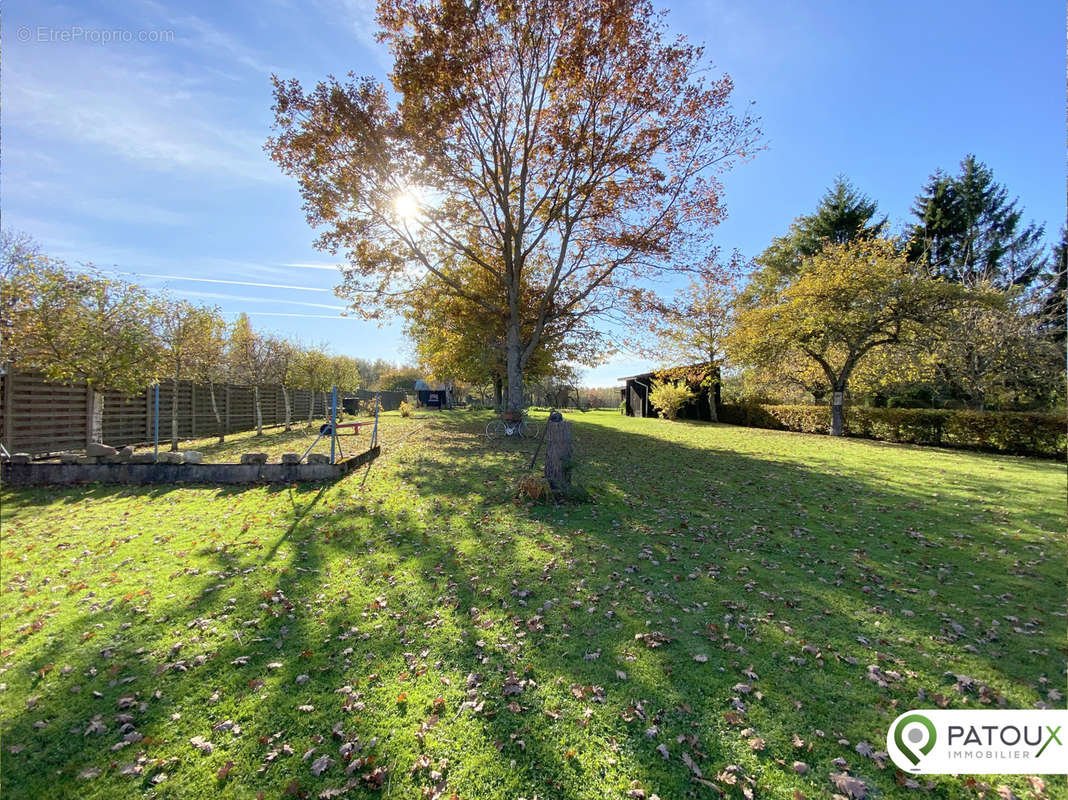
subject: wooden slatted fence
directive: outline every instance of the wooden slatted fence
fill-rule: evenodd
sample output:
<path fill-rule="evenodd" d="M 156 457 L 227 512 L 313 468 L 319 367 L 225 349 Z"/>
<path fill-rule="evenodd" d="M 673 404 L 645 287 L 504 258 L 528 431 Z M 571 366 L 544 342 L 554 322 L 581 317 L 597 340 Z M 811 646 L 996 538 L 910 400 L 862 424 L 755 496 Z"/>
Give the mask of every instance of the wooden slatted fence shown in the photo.
<path fill-rule="evenodd" d="M 131 396 L 113 392 L 94 393 L 83 383 L 64 384 L 48 383 L 39 373 L 0 373 L 0 439 L 9 452 L 26 452 L 36 455 L 83 449 L 93 438 L 93 404 L 102 403 L 102 442 L 116 447 L 151 442 L 154 437 L 154 389 Z M 171 438 L 171 401 L 177 396 L 178 437 L 182 439 L 217 436 L 221 430 L 226 434 L 255 429 L 254 388 L 230 384 L 198 385 L 185 381 L 175 384 L 164 380 L 159 389 L 159 438 L 162 443 Z M 288 389 L 291 421 L 297 424 L 309 418 L 323 420 L 329 415 L 330 394 L 302 389 Z M 285 403 L 282 387 L 273 385 L 260 388 L 260 402 L 263 426 L 277 426 L 285 423 Z M 402 392 L 382 392 L 383 410 L 395 410 L 404 397 Z M 374 393 L 360 390 L 342 394 L 371 397 Z M 218 421 L 212 406 L 212 391 L 219 416 Z"/>

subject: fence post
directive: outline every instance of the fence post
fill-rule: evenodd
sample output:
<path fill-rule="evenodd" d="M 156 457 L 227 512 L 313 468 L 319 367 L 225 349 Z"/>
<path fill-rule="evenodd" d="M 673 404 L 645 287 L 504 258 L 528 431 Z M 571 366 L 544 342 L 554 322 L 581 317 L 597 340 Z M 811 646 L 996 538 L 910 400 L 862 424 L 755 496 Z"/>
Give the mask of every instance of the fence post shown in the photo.
<path fill-rule="evenodd" d="M 191 438 L 196 439 L 196 413 L 197 409 L 196 398 L 196 387 L 194 383 L 190 382 L 191 404 Z"/>
<path fill-rule="evenodd" d="M 13 371 L 9 370 L 4 377 L 5 388 L 3 413 L 4 417 L 3 432 L 4 430 L 4 439 L 3 444 L 9 453 L 15 452 L 14 443 L 13 395 L 14 391 L 15 376 Z"/>
<path fill-rule="evenodd" d="M 3 414 L 3 427 L 4 437 L 3 444 L 6 450 L 10 453 L 15 453 L 13 432 L 14 430 L 13 410 L 14 406 L 12 401 L 14 384 L 14 372 L 9 370 L 4 377 L 5 388 Z"/>
<path fill-rule="evenodd" d="M 86 384 L 86 445 L 96 441 L 94 437 L 95 427 L 94 423 L 96 415 L 97 394 L 91 385 Z"/>
<path fill-rule="evenodd" d="M 230 384 L 227 383 L 225 387 L 224 398 L 225 413 L 224 424 L 225 434 L 229 435 L 231 433 L 230 426 Z"/>
<path fill-rule="evenodd" d="M 152 386 L 145 389 L 145 425 L 143 442 L 147 442 L 151 440 L 153 415 L 152 406 Z"/>
<path fill-rule="evenodd" d="M 337 415 L 337 385 L 332 387 L 331 416 L 330 423 L 331 437 L 331 452 L 330 463 L 335 464 L 335 455 Z"/>

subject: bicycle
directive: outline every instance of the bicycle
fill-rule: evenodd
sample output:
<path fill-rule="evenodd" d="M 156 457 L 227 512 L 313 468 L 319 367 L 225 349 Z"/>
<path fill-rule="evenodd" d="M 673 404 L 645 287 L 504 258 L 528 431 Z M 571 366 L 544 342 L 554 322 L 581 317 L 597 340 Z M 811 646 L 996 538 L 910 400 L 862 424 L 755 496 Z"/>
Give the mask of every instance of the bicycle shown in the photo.
<path fill-rule="evenodd" d="M 496 419 L 488 423 L 486 427 L 486 436 L 491 439 L 503 436 L 517 436 L 523 438 L 534 438 L 538 435 L 539 429 L 537 423 L 529 421 L 524 414 L 519 420 Z"/>

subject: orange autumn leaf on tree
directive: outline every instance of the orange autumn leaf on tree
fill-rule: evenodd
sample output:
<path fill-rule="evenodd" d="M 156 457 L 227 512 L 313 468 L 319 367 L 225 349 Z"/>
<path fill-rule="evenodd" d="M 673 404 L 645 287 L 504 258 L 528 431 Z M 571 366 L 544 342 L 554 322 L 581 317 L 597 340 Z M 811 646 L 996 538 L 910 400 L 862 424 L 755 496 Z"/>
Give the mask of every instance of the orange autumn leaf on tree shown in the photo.
<path fill-rule="evenodd" d="M 317 246 L 348 258 L 342 292 L 365 317 L 412 309 L 412 299 L 427 291 L 461 300 L 481 324 L 461 333 L 481 341 L 499 337 L 507 385 L 506 406 L 514 412 L 523 405 L 523 379 L 548 339 L 561 331 L 585 330 L 629 305 L 640 282 L 668 273 L 693 271 L 696 254 L 710 249 L 710 231 L 724 215 L 719 174 L 759 145 L 755 120 L 730 108 L 733 85 L 728 76 L 710 77 L 703 49 L 669 33 L 664 17 L 645 0 L 611 3 L 596 0 L 485 0 L 382 0 L 378 6 L 379 37 L 393 52 L 392 94 L 374 78 L 328 79 L 307 91 L 295 80 L 275 79 L 275 135 L 266 148 L 285 173 L 297 177 L 310 224 L 322 230 Z"/>

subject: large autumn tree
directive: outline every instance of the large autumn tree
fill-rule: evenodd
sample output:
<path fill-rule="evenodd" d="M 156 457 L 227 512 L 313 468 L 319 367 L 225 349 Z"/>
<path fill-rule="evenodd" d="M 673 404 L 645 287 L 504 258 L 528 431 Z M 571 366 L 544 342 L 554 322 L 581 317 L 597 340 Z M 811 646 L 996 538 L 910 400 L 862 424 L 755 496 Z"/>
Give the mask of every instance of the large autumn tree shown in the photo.
<path fill-rule="evenodd" d="M 664 18 L 645 0 L 380 0 L 378 11 L 379 37 L 393 52 L 392 94 L 374 78 L 329 79 L 306 92 L 296 80 L 275 80 L 275 135 L 266 146 L 273 159 L 299 182 L 309 222 L 322 230 L 317 246 L 348 256 L 342 292 L 353 298 L 354 309 L 368 316 L 401 311 L 430 278 L 504 323 L 508 410 L 522 408 L 524 372 L 551 327 L 607 314 L 627 300 L 634 284 L 670 270 L 688 270 L 724 211 L 717 174 L 753 149 L 758 135 L 753 119 L 732 113 L 730 77 L 712 78 L 701 48 L 668 34 Z M 523 327 L 522 309 L 536 308 L 532 324 Z"/>

